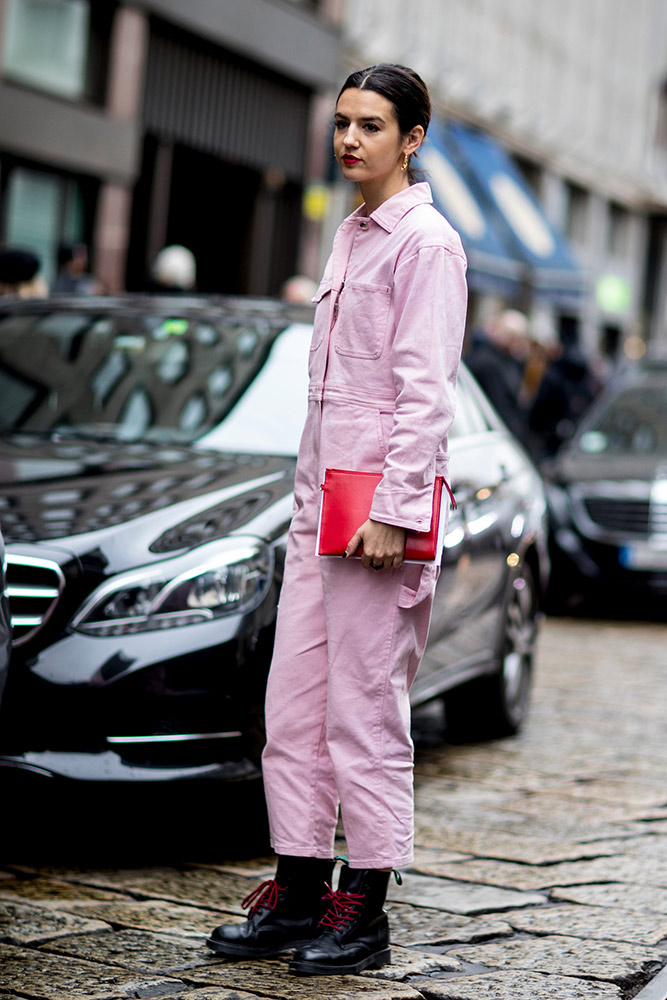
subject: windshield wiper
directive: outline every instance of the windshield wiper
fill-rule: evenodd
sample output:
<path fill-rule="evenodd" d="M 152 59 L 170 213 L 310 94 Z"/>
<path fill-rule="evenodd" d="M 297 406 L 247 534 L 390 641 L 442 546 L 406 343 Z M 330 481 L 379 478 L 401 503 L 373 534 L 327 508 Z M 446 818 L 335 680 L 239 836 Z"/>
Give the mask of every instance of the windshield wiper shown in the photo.
<path fill-rule="evenodd" d="M 7 440 L 17 438 L 28 438 L 40 440 L 52 440 L 54 435 L 53 430 L 38 430 L 15 428 L 4 428 L 0 430 L 0 438 Z"/>
<path fill-rule="evenodd" d="M 138 438 L 124 438 L 115 431 L 108 429 L 98 429 L 93 427 L 89 428 L 81 426 L 62 425 L 53 428 L 50 432 L 50 437 L 52 441 L 69 440 L 78 440 L 93 441 L 103 443 L 128 443 L 139 440 Z"/>

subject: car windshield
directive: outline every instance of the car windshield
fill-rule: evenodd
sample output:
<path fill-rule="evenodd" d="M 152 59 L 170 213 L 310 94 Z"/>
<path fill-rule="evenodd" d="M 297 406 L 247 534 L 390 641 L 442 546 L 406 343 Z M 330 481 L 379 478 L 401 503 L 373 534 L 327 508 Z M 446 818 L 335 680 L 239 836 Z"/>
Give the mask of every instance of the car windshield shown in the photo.
<path fill-rule="evenodd" d="M 92 304 L 89 310 L 60 308 L 10 311 L 0 316 L 0 433 L 129 442 L 150 440 L 160 444 L 192 444 L 229 450 L 295 455 L 304 418 L 307 395 L 307 359 L 311 329 L 306 323 L 285 324 L 272 315 L 215 312 L 209 316 L 176 307 L 173 313 L 101 308 L 97 312 Z"/>
<path fill-rule="evenodd" d="M 599 411 L 591 423 L 587 423 L 574 440 L 574 449 L 589 455 L 620 456 L 658 456 L 667 455 L 667 390 L 663 384 L 641 384 L 624 389 L 615 396 Z"/>

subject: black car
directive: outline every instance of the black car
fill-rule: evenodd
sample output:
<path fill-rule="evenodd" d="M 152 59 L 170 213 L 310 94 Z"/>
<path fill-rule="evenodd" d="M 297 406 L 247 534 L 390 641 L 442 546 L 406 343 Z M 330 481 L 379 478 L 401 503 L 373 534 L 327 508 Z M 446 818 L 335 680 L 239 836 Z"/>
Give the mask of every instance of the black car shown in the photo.
<path fill-rule="evenodd" d="M 10 611 L 7 587 L 7 567 L 4 540 L 0 533 L 0 704 L 1 704 L 8 673 L 11 650 L 11 640 L 12 636 Z"/>
<path fill-rule="evenodd" d="M 584 608 L 597 604 L 633 604 L 662 602 L 667 594 L 667 360 L 649 359 L 630 365 L 616 374 L 584 417 L 571 440 L 542 469 L 546 483 L 549 512 L 552 570 L 548 600 L 553 610 Z"/>
<path fill-rule="evenodd" d="M 306 406 L 306 365 L 313 312 L 263 300 L 131 297 L 14 302 L 0 306 L 0 486 L 15 646 L 0 722 L 0 764 L 52 776 L 99 781 L 149 781 L 256 776 L 263 742 L 263 698 L 292 504 L 295 455 Z M 526 711 L 540 600 L 547 570 L 544 494 L 535 469 L 498 420 L 473 380 L 463 371 L 452 445 L 453 483 L 459 506 L 450 518 L 429 646 L 413 690 L 413 704 L 444 696 L 450 733 L 496 735 L 516 732 Z"/>

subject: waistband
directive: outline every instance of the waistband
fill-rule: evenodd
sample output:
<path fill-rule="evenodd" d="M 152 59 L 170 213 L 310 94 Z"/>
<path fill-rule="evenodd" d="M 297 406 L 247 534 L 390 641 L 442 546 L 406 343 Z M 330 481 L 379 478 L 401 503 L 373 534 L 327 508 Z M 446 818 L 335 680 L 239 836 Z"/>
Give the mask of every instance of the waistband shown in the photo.
<path fill-rule="evenodd" d="M 328 381 L 326 383 L 318 382 L 311 382 L 308 393 L 308 399 L 316 401 L 327 401 L 343 403 L 350 403 L 374 409 L 380 409 L 387 412 L 393 412 L 396 407 L 396 395 L 391 395 L 367 388 L 336 384 Z"/>

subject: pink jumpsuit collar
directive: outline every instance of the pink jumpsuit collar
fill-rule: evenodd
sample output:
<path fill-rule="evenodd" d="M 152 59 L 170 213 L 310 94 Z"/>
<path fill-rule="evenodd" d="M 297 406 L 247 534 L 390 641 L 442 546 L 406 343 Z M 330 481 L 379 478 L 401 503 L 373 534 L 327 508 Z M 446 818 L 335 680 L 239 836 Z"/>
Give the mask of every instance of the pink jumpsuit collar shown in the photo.
<path fill-rule="evenodd" d="M 432 204 L 432 197 L 430 187 L 427 182 L 419 182 L 400 192 L 383 202 L 369 217 L 390 234 L 408 211 L 421 204 Z M 356 221 L 367 217 L 364 203 L 349 216 L 347 221 Z"/>

